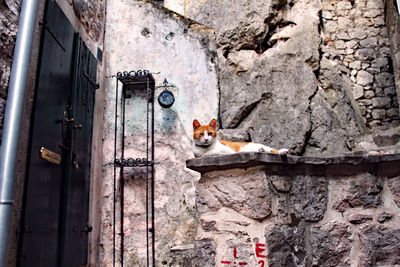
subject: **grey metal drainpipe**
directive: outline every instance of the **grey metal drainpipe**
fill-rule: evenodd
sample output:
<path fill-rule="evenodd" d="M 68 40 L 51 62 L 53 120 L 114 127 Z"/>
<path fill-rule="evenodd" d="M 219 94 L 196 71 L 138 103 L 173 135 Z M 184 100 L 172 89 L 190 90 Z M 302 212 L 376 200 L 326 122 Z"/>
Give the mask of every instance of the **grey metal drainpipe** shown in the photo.
<path fill-rule="evenodd" d="M 9 86 L 8 97 L 6 105 L 2 142 L 0 149 L 0 266 L 7 266 L 9 234 L 11 215 L 13 202 L 13 191 L 16 169 L 20 131 L 22 116 L 24 109 L 27 82 L 33 39 L 35 28 L 35 24 L 39 2 L 39 0 L 23 0 L 22 3 L 16 42 L 14 53 Z"/>

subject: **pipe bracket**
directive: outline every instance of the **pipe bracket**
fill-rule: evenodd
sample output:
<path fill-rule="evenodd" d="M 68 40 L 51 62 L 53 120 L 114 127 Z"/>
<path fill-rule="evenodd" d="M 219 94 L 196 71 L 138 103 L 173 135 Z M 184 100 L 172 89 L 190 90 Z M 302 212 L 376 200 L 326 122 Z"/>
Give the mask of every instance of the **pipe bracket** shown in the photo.
<path fill-rule="evenodd" d="M 12 200 L 1 200 L 0 203 L 0 205 L 8 205 L 12 206 L 14 203 L 14 201 Z"/>

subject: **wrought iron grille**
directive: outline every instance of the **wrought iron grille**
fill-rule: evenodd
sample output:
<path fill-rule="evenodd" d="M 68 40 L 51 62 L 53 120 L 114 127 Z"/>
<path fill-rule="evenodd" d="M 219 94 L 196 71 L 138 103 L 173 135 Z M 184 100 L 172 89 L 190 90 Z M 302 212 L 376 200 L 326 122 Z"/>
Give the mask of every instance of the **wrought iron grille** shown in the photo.
<path fill-rule="evenodd" d="M 114 166 L 113 187 L 113 267 L 116 263 L 116 249 L 117 235 L 120 236 L 120 266 L 124 265 L 124 191 L 124 168 L 131 167 L 142 167 L 146 169 L 145 185 L 146 187 L 145 201 L 146 209 L 146 234 L 147 256 L 147 266 L 155 266 L 155 242 L 154 219 L 154 101 L 155 81 L 151 73 L 148 70 L 140 71 L 129 71 L 119 72 L 111 77 L 116 78 L 115 101 L 114 160 L 112 164 Z M 124 158 L 125 150 L 125 123 L 126 117 L 125 115 L 126 99 L 135 95 L 135 93 L 144 91 L 146 99 L 146 158 Z M 117 234 L 116 227 L 116 215 L 118 197 L 117 196 L 117 183 L 119 183 L 120 195 L 119 199 L 120 203 L 120 233 Z M 120 145 L 120 157 L 117 156 L 118 145 Z M 117 171 L 118 167 L 120 173 L 118 182 L 117 180 Z M 120 83 L 122 84 L 122 92 L 118 92 Z M 120 139 L 120 144 L 116 141 Z"/>

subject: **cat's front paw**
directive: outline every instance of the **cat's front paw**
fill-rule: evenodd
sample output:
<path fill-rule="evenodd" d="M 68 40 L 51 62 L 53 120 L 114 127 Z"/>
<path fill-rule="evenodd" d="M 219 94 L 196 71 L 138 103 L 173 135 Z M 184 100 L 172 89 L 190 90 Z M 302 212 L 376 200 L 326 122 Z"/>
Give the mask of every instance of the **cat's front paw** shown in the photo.
<path fill-rule="evenodd" d="M 288 149 L 284 148 L 283 149 L 279 149 L 278 152 L 279 155 L 287 155 L 289 151 Z"/>

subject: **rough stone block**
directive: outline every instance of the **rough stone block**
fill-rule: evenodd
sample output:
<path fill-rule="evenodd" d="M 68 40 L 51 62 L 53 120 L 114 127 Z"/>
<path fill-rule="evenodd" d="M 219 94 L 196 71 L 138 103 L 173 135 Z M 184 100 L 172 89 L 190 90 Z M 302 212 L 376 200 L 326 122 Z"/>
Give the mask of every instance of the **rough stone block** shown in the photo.
<path fill-rule="evenodd" d="M 364 11 L 363 16 L 366 18 L 375 18 L 379 16 L 382 16 L 383 14 L 383 9 L 368 9 Z"/>
<path fill-rule="evenodd" d="M 276 193 L 275 197 L 272 200 L 272 205 L 271 203 L 272 210 L 272 214 L 274 217 L 275 222 L 283 224 L 288 224 L 292 223 L 292 218 L 290 217 L 289 208 L 290 207 L 288 198 L 286 194 Z"/>
<path fill-rule="evenodd" d="M 381 225 L 370 224 L 365 226 L 360 229 L 359 235 L 361 244 L 360 249 L 360 262 L 361 266 L 392 266 L 400 263 L 400 229 L 392 229 L 385 227 Z"/>
<path fill-rule="evenodd" d="M 189 245 L 184 245 L 178 246 L 171 248 L 170 253 L 171 261 L 168 266 L 174 267 L 187 266 L 193 266 L 194 264 L 194 257 L 195 257 L 193 244 Z"/>
<path fill-rule="evenodd" d="M 349 258 L 353 240 L 351 238 L 352 232 L 351 227 L 345 224 L 341 223 L 334 222 L 320 226 L 311 228 L 310 233 L 310 240 L 312 251 L 312 266 L 346 266 L 350 265 L 350 260 Z"/>
<path fill-rule="evenodd" d="M 343 40 L 345 40 L 346 41 L 351 39 L 349 34 L 346 32 L 342 30 L 343 31 L 341 31 L 337 34 L 337 38 Z M 347 44 L 346 43 L 346 47 L 349 48 Z"/>
<path fill-rule="evenodd" d="M 205 206 L 209 209 L 218 209 L 222 206 L 232 209 L 243 215 L 256 220 L 261 220 L 269 216 L 271 212 L 271 206 L 270 193 L 268 188 L 268 184 L 265 173 L 261 172 L 254 173 L 238 175 L 220 175 L 215 178 L 205 177 L 203 184 L 199 184 L 200 190 L 197 190 L 197 204 L 201 211 L 203 211 Z"/>
<path fill-rule="evenodd" d="M 382 124 L 382 121 L 380 120 L 371 120 L 373 121 L 369 121 L 367 125 L 371 128 L 378 126 Z M 369 118 L 367 117 L 367 119 L 371 119 Z"/>
<path fill-rule="evenodd" d="M 272 175 L 268 177 L 269 179 L 269 180 L 275 189 L 279 192 L 289 192 L 291 188 L 292 184 L 292 177 L 286 176 L 285 176 Z"/>
<path fill-rule="evenodd" d="M 384 92 L 386 96 L 391 96 L 396 95 L 396 88 L 393 86 L 389 87 L 388 87 L 384 89 Z"/>
<path fill-rule="evenodd" d="M 353 224 L 360 224 L 365 223 L 365 222 L 373 219 L 373 217 L 372 215 L 360 214 L 352 214 L 348 216 L 348 221 Z"/>
<path fill-rule="evenodd" d="M 346 46 L 344 41 L 342 40 L 338 40 L 334 42 L 336 49 L 346 49 Z"/>
<path fill-rule="evenodd" d="M 391 100 L 390 97 L 376 97 L 372 99 L 372 104 L 374 108 L 390 108 L 390 104 Z"/>
<path fill-rule="evenodd" d="M 394 79 L 392 74 L 387 72 L 383 72 L 376 75 L 376 78 L 375 76 L 377 86 L 382 87 L 386 87 L 393 86 L 394 84 Z"/>
<path fill-rule="evenodd" d="M 196 189 L 196 202 L 197 212 L 202 213 L 210 211 L 215 211 L 221 208 L 222 207 L 218 200 L 215 197 L 209 190 L 205 188 L 201 188 L 199 185 Z"/>
<path fill-rule="evenodd" d="M 354 28 L 356 29 L 349 30 L 349 34 L 352 39 L 357 39 L 361 40 L 367 37 L 367 34 L 365 30 L 358 28 Z"/>
<path fill-rule="evenodd" d="M 360 70 L 361 68 L 361 61 L 357 61 L 359 60 L 350 62 L 349 67 L 352 69 L 356 70 Z"/>
<path fill-rule="evenodd" d="M 197 240 L 195 241 L 194 252 L 195 255 L 194 260 L 194 266 L 197 267 L 212 267 L 216 266 L 216 259 L 215 261 L 216 250 L 214 241 L 211 239 L 203 239 L 201 240 Z"/>
<path fill-rule="evenodd" d="M 362 85 L 360 86 L 365 86 L 371 84 L 373 82 L 374 76 L 369 73 L 369 72 L 362 70 L 360 70 L 357 75 L 357 84 Z"/>
<path fill-rule="evenodd" d="M 399 109 L 397 108 L 390 108 L 392 109 L 388 109 L 387 112 L 387 116 L 391 118 L 394 118 L 399 117 Z"/>
<path fill-rule="evenodd" d="M 352 6 L 350 2 L 346 1 L 341 1 L 337 3 L 337 9 L 342 10 L 348 10 L 352 9 Z"/>
<path fill-rule="evenodd" d="M 386 110 L 384 109 L 375 109 L 373 110 L 372 110 L 371 114 L 373 119 L 381 119 L 385 118 L 386 112 Z"/>
<path fill-rule="evenodd" d="M 292 211 L 297 218 L 302 218 L 308 221 L 318 221 L 322 219 L 326 210 L 327 202 L 327 181 L 325 177 L 305 176 L 298 176 L 294 178 L 291 191 L 290 190 L 289 196 L 290 202 L 293 210 Z"/>
<path fill-rule="evenodd" d="M 387 221 L 390 221 L 392 219 L 393 215 L 385 212 L 380 214 L 376 217 L 376 219 L 379 223 L 383 223 Z"/>
<path fill-rule="evenodd" d="M 356 49 L 357 48 L 359 44 L 358 41 L 354 40 L 351 40 L 347 42 L 346 43 L 347 48 L 354 49 Z"/>
<path fill-rule="evenodd" d="M 397 144 L 400 140 L 400 135 L 398 134 L 395 134 L 391 135 L 377 135 L 373 137 L 373 140 L 375 144 L 379 147 L 389 146 L 393 146 Z"/>
<path fill-rule="evenodd" d="M 373 175 L 369 173 L 363 173 L 353 177 L 345 177 L 338 179 L 334 179 L 330 187 L 331 193 L 331 207 L 339 211 L 343 212 L 351 208 L 361 207 L 368 208 L 374 208 L 378 207 L 381 203 L 381 194 L 383 187 L 382 180 Z"/>
<path fill-rule="evenodd" d="M 380 58 L 376 58 L 376 59 L 372 61 L 372 65 L 371 66 L 375 68 L 381 68 L 386 67 L 389 63 L 387 58 L 386 57 L 382 57 Z"/>
<path fill-rule="evenodd" d="M 355 55 L 356 59 L 363 61 L 369 61 L 375 58 L 375 53 L 374 49 L 370 48 L 364 48 L 356 51 Z"/>
<path fill-rule="evenodd" d="M 273 267 L 284 266 L 304 266 L 305 262 L 306 255 L 306 251 L 305 234 L 306 230 L 304 226 L 294 227 L 290 227 L 286 225 L 276 225 L 272 227 L 268 227 L 265 232 L 266 245 L 269 251 L 268 256 L 268 260 L 269 266 Z"/>
<path fill-rule="evenodd" d="M 371 37 L 360 41 L 359 44 L 360 42 L 361 47 L 368 48 L 374 48 L 378 45 L 378 41 L 376 37 Z"/>
<path fill-rule="evenodd" d="M 364 89 L 361 85 L 355 84 L 354 86 L 353 84 L 352 91 L 355 99 L 358 99 L 364 96 Z"/>
<path fill-rule="evenodd" d="M 201 220 L 201 226 L 204 231 L 215 231 L 217 230 L 215 226 L 216 222 L 217 221 L 209 221 Z"/>
<path fill-rule="evenodd" d="M 337 22 L 339 27 L 339 29 L 347 29 L 351 27 L 353 27 L 353 23 L 352 22 L 349 18 L 343 17 L 339 17 Z"/>
<path fill-rule="evenodd" d="M 364 96 L 365 98 L 370 99 L 374 97 L 375 95 L 374 91 L 372 90 L 367 90 L 366 92 L 365 90 Z"/>
<path fill-rule="evenodd" d="M 5 100 L 1 98 L 0 99 L 0 143 L 1 145 L 2 135 L 4 119 L 5 112 L 6 100 Z"/>
<path fill-rule="evenodd" d="M 388 184 L 391 191 L 394 196 L 394 200 L 398 207 L 400 207 L 400 176 L 395 177 L 390 179 L 388 179 Z"/>

